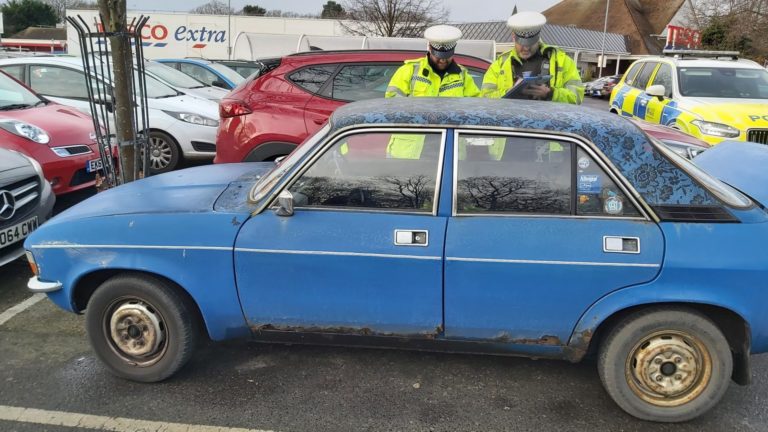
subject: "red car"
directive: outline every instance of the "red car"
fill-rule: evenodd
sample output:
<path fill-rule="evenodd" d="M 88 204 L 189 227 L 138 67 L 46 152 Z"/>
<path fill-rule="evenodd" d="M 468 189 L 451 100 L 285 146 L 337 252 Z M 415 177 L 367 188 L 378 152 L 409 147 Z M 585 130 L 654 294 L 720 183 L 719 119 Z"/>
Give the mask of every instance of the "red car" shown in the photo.
<path fill-rule="evenodd" d="M 358 51 L 316 51 L 291 55 L 278 59 L 263 61 L 267 70 L 236 87 L 220 103 L 220 122 L 217 137 L 216 163 L 271 160 L 289 153 L 309 135 L 318 130 L 336 108 L 353 101 L 383 97 L 391 77 L 404 60 L 418 58 L 425 55 L 425 51 L 387 50 L 362 50 Z M 456 55 L 456 61 L 467 68 L 480 88 L 484 72 L 490 66 L 489 62 L 476 57 Z"/>
<path fill-rule="evenodd" d="M 0 72 L 0 147 L 20 152 L 29 156 L 38 161 L 42 166 L 45 178 L 51 183 L 54 193 L 58 195 L 93 186 L 95 182 L 95 175 L 101 164 L 92 121 L 90 117 L 74 109 L 48 101 L 3 72 Z"/>

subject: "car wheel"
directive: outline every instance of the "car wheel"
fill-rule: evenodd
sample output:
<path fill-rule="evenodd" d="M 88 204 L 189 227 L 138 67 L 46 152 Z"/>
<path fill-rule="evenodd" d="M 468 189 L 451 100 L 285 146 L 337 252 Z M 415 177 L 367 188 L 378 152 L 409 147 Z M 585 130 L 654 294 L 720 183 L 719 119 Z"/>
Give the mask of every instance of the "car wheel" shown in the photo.
<path fill-rule="evenodd" d="M 719 402 L 729 385 L 733 364 L 728 342 L 714 323 L 704 316 L 695 311 L 683 308 L 651 309 L 632 314 L 618 324 L 608 335 L 601 346 L 598 362 L 599 375 L 607 392 L 620 407 L 631 415 L 644 420 L 664 422 L 678 422 L 690 420 L 702 414 Z"/>
<path fill-rule="evenodd" d="M 168 378 L 186 363 L 192 355 L 199 336 L 199 325 L 195 308 L 189 299 L 178 294 L 169 284 L 151 276 L 141 275 L 124 275 L 113 277 L 99 286 L 89 301 L 86 311 L 86 328 L 89 340 L 97 356 L 115 375 L 131 380 L 143 382 L 156 382 Z"/>
<path fill-rule="evenodd" d="M 149 147 L 150 151 L 149 158 L 149 166 L 152 174 L 158 174 L 172 171 L 178 164 L 180 157 L 180 150 L 178 145 L 172 137 L 164 132 L 156 131 L 151 131 L 149 135 Z"/>

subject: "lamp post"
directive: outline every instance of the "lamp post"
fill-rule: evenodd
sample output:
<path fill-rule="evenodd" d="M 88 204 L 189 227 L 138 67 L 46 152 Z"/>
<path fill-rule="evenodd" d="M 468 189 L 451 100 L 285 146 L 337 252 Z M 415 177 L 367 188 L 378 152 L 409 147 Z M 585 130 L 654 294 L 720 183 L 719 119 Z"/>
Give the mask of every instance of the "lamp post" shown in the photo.
<path fill-rule="evenodd" d="M 605 45 L 607 30 L 608 15 L 610 0 L 606 0 L 606 7 L 604 23 L 604 29 L 603 36 L 602 40 L 601 53 L 600 57 L 598 61 L 599 65 L 599 74 L 598 78 L 602 78 L 603 64 L 605 61 L 604 56 L 605 58 Z"/>
<path fill-rule="evenodd" d="M 231 0 L 228 0 L 228 21 L 227 42 L 228 45 L 227 50 L 228 56 L 228 60 L 231 60 L 231 53 L 232 49 L 231 42 L 231 15 L 232 11 L 231 6 Z"/>

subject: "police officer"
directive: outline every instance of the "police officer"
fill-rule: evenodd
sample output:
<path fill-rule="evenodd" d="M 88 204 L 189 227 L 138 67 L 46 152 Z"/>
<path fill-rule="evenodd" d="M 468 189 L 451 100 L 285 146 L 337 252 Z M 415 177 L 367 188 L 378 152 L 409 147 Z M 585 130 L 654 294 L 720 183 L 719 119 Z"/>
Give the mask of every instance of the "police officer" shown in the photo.
<path fill-rule="evenodd" d="M 484 76 L 481 93 L 483 97 L 499 98 L 505 95 L 519 79 L 526 75 L 537 76 L 551 75 L 550 84 L 530 84 L 522 93 L 533 99 L 578 104 L 583 100 L 584 90 L 579 72 L 574 61 L 564 52 L 553 46 L 549 46 L 540 41 L 540 33 L 547 20 L 543 14 L 536 12 L 520 12 L 510 17 L 506 23 L 513 33 L 515 48 L 498 56 Z"/>
<path fill-rule="evenodd" d="M 457 64 L 453 59 L 456 45 L 462 34 L 458 28 L 447 25 L 439 25 L 428 28 L 423 35 L 428 41 L 428 54 L 424 57 L 407 61 L 394 74 L 385 93 L 385 97 L 406 97 L 410 96 L 433 97 L 474 97 L 479 96 L 480 92 L 471 76 L 464 67 Z"/>

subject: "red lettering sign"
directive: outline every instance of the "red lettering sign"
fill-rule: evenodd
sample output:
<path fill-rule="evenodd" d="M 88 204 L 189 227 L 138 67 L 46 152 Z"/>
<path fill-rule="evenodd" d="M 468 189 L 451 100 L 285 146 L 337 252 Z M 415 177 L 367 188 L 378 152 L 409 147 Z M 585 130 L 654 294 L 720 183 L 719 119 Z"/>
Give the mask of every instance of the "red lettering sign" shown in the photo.
<path fill-rule="evenodd" d="M 669 25 L 667 28 L 667 39 L 666 48 L 685 48 L 692 49 L 701 47 L 701 32 L 693 29 Z"/>

